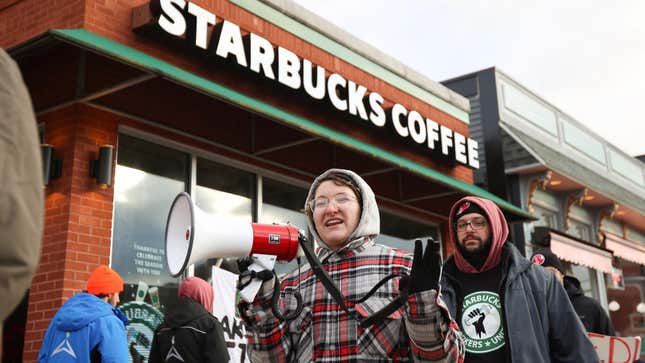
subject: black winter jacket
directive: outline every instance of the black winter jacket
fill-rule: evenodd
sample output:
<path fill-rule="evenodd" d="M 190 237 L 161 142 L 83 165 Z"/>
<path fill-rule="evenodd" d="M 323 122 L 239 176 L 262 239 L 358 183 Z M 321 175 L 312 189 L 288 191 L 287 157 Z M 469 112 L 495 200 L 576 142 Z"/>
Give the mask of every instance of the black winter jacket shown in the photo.
<path fill-rule="evenodd" d="M 164 322 L 155 331 L 149 358 L 149 363 L 174 362 L 203 362 L 207 363 L 214 362 L 229 362 L 229 357 L 221 324 L 197 301 L 187 298 L 180 298 L 177 304 L 167 311 Z"/>
<path fill-rule="evenodd" d="M 615 336 L 615 332 L 612 324 L 607 314 L 600 304 L 595 299 L 585 296 L 580 284 L 579 280 L 571 276 L 564 276 L 564 286 L 566 290 L 574 309 L 588 332 L 613 336 Z"/>

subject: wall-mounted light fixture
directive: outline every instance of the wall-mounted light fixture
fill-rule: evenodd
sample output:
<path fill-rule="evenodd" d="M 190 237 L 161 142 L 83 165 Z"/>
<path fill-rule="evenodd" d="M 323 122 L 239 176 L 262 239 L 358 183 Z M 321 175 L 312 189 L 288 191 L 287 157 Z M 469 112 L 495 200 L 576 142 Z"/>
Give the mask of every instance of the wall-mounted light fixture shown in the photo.
<path fill-rule="evenodd" d="M 105 189 L 111 186 L 112 182 L 112 173 L 113 151 L 114 147 L 111 145 L 104 145 L 99 147 L 98 159 L 94 160 L 90 160 L 90 176 L 97 178 L 97 183 L 101 189 Z"/>
<path fill-rule="evenodd" d="M 62 160 L 54 159 L 54 147 L 49 144 L 41 144 L 41 150 L 43 178 L 43 183 L 46 187 L 52 179 L 56 179 L 61 176 L 62 166 Z"/>
<path fill-rule="evenodd" d="M 645 303 L 641 302 L 636 306 L 636 310 L 638 313 L 645 314 Z"/>
<path fill-rule="evenodd" d="M 608 305 L 608 309 L 612 312 L 618 311 L 619 310 L 621 306 L 620 305 L 616 300 L 612 300 Z"/>

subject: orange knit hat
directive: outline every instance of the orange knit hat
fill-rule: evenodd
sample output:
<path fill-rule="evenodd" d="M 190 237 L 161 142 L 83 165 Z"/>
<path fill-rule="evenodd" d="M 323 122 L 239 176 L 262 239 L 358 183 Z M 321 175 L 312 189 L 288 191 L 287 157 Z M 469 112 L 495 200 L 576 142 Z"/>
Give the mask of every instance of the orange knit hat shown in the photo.
<path fill-rule="evenodd" d="M 123 291 L 124 282 L 117 272 L 104 265 L 100 265 L 93 271 L 88 280 L 86 289 L 88 293 L 95 295 L 99 295 L 103 294 L 107 295 Z"/>

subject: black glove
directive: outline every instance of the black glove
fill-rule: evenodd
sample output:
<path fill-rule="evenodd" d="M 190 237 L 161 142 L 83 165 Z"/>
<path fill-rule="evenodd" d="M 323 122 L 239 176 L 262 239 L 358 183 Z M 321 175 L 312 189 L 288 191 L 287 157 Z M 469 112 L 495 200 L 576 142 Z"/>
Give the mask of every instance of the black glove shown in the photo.
<path fill-rule="evenodd" d="M 415 245 L 413 263 L 409 278 L 405 279 L 402 278 L 400 282 L 400 289 L 406 289 L 408 294 L 411 294 L 438 288 L 441 271 L 442 259 L 440 253 L 440 243 L 429 237 L 424 253 L 421 240 L 416 240 Z"/>
<path fill-rule="evenodd" d="M 237 259 L 236 262 L 238 272 L 236 273 L 240 274 L 248 270 L 248 267 L 252 264 L 252 260 L 250 256 L 245 256 L 247 257 L 242 257 Z"/>

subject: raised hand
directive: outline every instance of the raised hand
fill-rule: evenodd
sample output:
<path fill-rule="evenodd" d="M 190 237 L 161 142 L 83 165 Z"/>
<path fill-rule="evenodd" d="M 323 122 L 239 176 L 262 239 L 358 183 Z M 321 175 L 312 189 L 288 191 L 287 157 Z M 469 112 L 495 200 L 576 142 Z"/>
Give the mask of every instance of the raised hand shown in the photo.
<path fill-rule="evenodd" d="M 421 240 L 416 240 L 415 245 L 413 263 L 409 279 L 406 283 L 408 286 L 408 294 L 434 289 L 437 289 L 441 272 L 442 259 L 440 252 L 440 243 L 429 237 L 424 253 Z"/>

